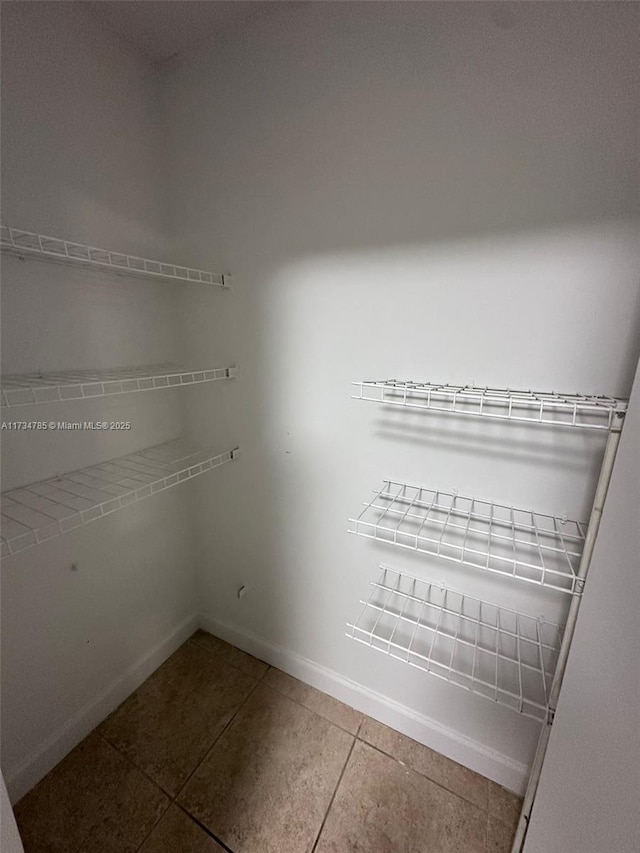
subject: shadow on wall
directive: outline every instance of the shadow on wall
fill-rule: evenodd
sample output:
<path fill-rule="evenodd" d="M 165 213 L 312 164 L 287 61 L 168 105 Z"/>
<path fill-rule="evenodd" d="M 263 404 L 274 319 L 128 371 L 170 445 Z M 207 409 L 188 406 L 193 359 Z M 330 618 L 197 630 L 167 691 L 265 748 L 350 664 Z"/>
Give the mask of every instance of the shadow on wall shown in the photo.
<path fill-rule="evenodd" d="M 576 438 L 545 430 L 534 437 L 511 425 L 491 427 L 491 442 L 474 439 L 481 454 L 460 453 L 476 427 L 431 425 L 419 449 L 403 424 L 401 435 L 381 431 L 366 407 L 348 399 L 352 379 L 392 377 L 625 395 L 629 389 L 639 346 L 636 161 L 638 104 L 633 80 L 637 61 L 637 9 L 616 4 L 488 4 L 311 3 L 277 4 L 243 33 L 164 73 L 169 166 L 166 170 L 178 259 L 233 270 L 236 288 L 227 296 L 185 289 L 185 350 L 193 364 L 239 363 L 241 379 L 231 388 L 189 396 L 190 427 L 204 445 L 242 446 L 242 459 L 198 483 L 198 551 L 202 609 L 351 678 L 517 761 L 528 761 L 536 732 L 519 719 L 500 725 L 489 702 L 487 712 L 450 696 L 454 689 L 377 662 L 347 646 L 343 629 L 383 546 L 366 547 L 345 533 L 346 520 L 373 484 L 387 476 L 445 487 L 584 517 L 602 446 L 589 436 L 577 438 L 585 463 L 576 460 Z M 12 206 L 27 215 L 52 169 L 40 152 L 43 115 L 59 136 L 47 140 L 64 200 L 70 185 L 85 187 L 71 196 L 78 226 L 93 218 L 112 233 L 152 244 L 160 195 L 146 192 L 161 172 L 155 148 L 155 82 L 138 86 L 134 105 L 127 85 L 103 108 L 82 73 L 94 43 L 85 26 L 73 41 L 83 46 L 76 62 L 63 63 L 60 81 L 18 47 L 13 49 L 15 122 L 26 113 L 29 140 L 16 137 L 14 171 L 27 184 L 16 185 Z M 60 46 L 40 23 L 37 31 L 42 53 L 54 68 L 62 62 Z M 99 117 L 83 134 L 57 116 Z M 123 191 L 121 161 L 129 163 L 136 203 Z M 128 133 L 121 133 L 124 106 L 135 115 Z M 234 594 L 242 582 L 250 589 L 241 605 Z M 40 97 L 22 97 L 21 81 Z"/>
<path fill-rule="evenodd" d="M 244 449 L 241 461 L 204 486 L 198 503 L 201 604 L 207 614 L 311 660 L 408 708 L 526 768 L 532 757 L 538 732 L 538 724 L 502 709 L 348 641 L 343 634 L 380 562 L 437 583 L 444 577 L 453 589 L 561 623 L 569 601 L 526 584 L 499 584 L 479 572 L 405 554 L 392 547 L 347 536 L 347 520 L 385 477 L 435 488 L 458 488 L 461 493 L 587 521 L 606 438 L 595 433 L 436 416 L 432 413 L 394 411 L 350 400 L 351 380 L 395 378 L 625 396 L 629 391 L 640 345 L 640 261 L 634 224 L 607 222 L 594 225 L 414 246 L 319 252 L 291 257 L 280 243 L 267 246 L 264 234 L 241 253 L 232 298 L 221 303 L 215 344 L 240 363 L 240 378 L 226 399 L 223 418 L 214 411 L 219 406 L 200 397 L 195 414 L 203 440 L 214 425 Z M 207 317 L 191 316 L 194 341 L 205 339 Z M 246 583 L 249 594 L 239 603 L 235 590 Z"/>
<path fill-rule="evenodd" d="M 640 339 L 635 167 L 637 104 L 628 69 L 636 67 L 635 13 L 610 7 L 517 4 L 502 11 L 479 4 L 311 4 L 279 7 L 195 60 L 166 72 L 166 106 L 172 156 L 170 198 L 179 257 L 217 258 L 236 275 L 232 298 L 216 300 L 214 319 L 209 295 L 187 293 L 185 349 L 194 361 L 238 362 L 241 379 L 224 395 L 200 395 L 189 402 L 192 428 L 203 443 L 241 444 L 243 459 L 198 487 L 200 585 L 203 609 L 395 700 L 518 763 L 530 760 L 538 728 L 519 718 L 507 721 L 448 687 L 355 651 L 344 639 L 344 627 L 384 546 L 366 547 L 345 534 L 346 520 L 376 481 L 386 476 L 445 487 L 580 518 L 587 514 L 603 443 L 595 438 L 497 425 L 489 430 L 492 451 L 463 424 L 430 428 L 419 449 L 411 437 L 378 430 L 367 408 L 348 399 L 351 379 L 392 377 L 625 395 L 630 387 Z M 246 583 L 250 593 L 239 603 L 235 590 Z M 459 453 L 472 439 L 479 453 Z M 470 572 L 455 575 L 465 585 Z"/>
<path fill-rule="evenodd" d="M 339 671 L 345 658 L 341 630 L 357 597 L 367 563 L 392 557 L 384 546 L 362 546 L 359 571 L 345 571 L 355 560 L 345 532 L 346 520 L 384 476 L 464 493 L 587 520 L 604 444 L 603 437 L 587 432 L 491 423 L 419 413 L 393 412 L 350 400 L 350 382 L 355 379 L 396 378 L 625 396 L 629 389 L 640 343 L 639 259 L 633 224 L 605 224 L 422 246 L 319 253 L 293 260 L 282 245 L 265 246 L 264 234 L 242 253 L 234 297 L 223 304 L 216 344 L 236 357 L 242 370 L 224 418 L 216 420 L 213 402 L 203 402 L 202 439 L 213 421 L 243 447 L 244 458 L 219 491 L 214 483 L 202 503 L 204 606 L 258 633 Z M 233 590 L 246 580 L 255 590 L 238 609 Z"/>
<path fill-rule="evenodd" d="M 345 562 L 344 521 L 371 487 L 385 475 L 443 488 L 454 486 L 464 492 L 587 519 L 604 444 L 603 438 L 594 434 L 506 424 L 481 424 L 475 421 L 389 412 L 349 400 L 349 384 L 353 379 L 394 378 L 587 393 L 628 394 L 640 347 L 640 259 L 632 226 L 607 224 L 552 232 L 412 248 L 330 253 L 273 267 L 270 263 L 247 269 L 248 316 L 256 325 L 239 336 L 244 379 L 238 386 L 237 424 L 243 441 L 260 457 L 260 478 L 242 500 L 258 504 L 250 514 L 276 549 L 260 548 L 261 563 L 287 575 L 286 590 L 310 586 L 321 602 L 328 575 L 338 586 Z M 309 609 L 301 616 L 296 642 L 303 642 L 312 614 L 322 623 L 322 614 L 307 601 Z M 277 621 L 277 602 L 288 596 L 273 595 L 272 629 Z M 287 623 L 299 609 L 293 606 L 278 615 Z M 326 601 L 326 617 L 334 604 Z"/>

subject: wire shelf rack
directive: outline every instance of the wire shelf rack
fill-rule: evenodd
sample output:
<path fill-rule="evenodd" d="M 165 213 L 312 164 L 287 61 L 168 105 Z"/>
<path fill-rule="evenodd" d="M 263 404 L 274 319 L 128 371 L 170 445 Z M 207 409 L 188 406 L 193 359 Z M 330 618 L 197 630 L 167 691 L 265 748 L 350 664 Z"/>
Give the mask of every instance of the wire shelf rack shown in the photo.
<path fill-rule="evenodd" d="M 0 399 L 3 407 L 14 407 L 35 404 L 93 398 L 133 392 L 177 387 L 233 378 L 237 375 L 235 366 L 202 370 L 188 370 L 168 364 L 103 370 L 66 371 L 46 373 L 3 376 L 0 390 Z"/>
<path fill-rule="evenodd" d="M 193 448 L 179 438 L 126 456 L 3 493 L 2 498 L 2 556 L 9 556 L 100 518 L 159 492 L 184 482 L 235 459 L 239 453 L 238 448 L 217 455 Z"/>
<path fill-rule="evenodd" d="M 87 266 L 129 276 L 139 276 L 167 281 L 187 282 L 228 288 L 230 276 L 174 264 L 142 258 L 45 235 L 1 225 L 0 232 L 0 249 L 4 252 L 24 257 L 36 257 L 42 259 Z"/>
<path fill-rule="evenodd" d="M 368 599 L 360 601 L 362 608 L 356 621 L 348 624 L 347 636 L 451 683 L 539 720 L 546 718 L 550 690 L 563 631 L 557 625 L 456 592 L 444 586 L 422 581 L 381 565 L 379 580 L 371 582 L 372 592 Z"/>
<path fill-rule="evenodd" d="M 353 386 L 358 389 L 353 398 L 390 405 L 464 416 L 473 416 L 530 423 L 598 430 L 610 430 L 615 418 L 621 416 L 626 411 L 627 401 L 606 396 L 548 393 L 483 387 L 411 382 L 394 380 L 352 382 Z"/>
<path fill-rule="evenodd" d="M 520 580 L 572 594 L 581 592 L 577 576 L 587 526 L 583 523 L 448 492 L 386 480 L 370 501 L 364 503 L 364 508 L 356 518 L 351 518 L 349 532 Z"/>

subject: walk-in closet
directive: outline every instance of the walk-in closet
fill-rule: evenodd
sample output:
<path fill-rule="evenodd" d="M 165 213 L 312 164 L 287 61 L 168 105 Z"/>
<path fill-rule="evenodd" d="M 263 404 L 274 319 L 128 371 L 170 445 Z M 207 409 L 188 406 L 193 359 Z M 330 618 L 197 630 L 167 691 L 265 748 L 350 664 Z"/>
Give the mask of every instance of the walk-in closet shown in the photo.
<path fill-rule="evenodd" d="M 320 0 L 3 0 L 1 22 L 2 524 L 1 621 L 2 849 L 8 853 L 627 853 L 637 851 L 638 564 L 640 519 L 640 389 L 635 375 L 640 351 L 640 5 L 635 2 L 440 2 Z"/>

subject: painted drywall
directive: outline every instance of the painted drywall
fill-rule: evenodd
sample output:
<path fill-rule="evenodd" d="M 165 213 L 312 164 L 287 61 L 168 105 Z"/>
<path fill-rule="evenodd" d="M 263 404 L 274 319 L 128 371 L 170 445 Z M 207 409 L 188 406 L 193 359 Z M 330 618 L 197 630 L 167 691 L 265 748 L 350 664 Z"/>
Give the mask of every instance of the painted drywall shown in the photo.
<path fill-rule="evenodd" d="M 186 56 L 164 76 L 173 236 L 177 250 L 210 259 L 234 273 L 234 287 L 211 316 L 202 294 L 192 293 L 183 304 L 187 346 L 192 359 L 237 360 L 240 378 L 220 398 L 188 400 L 190 426 L 197 437 L 215 433 L 242 445 L 243 457 L 214 480 L 198 482 L 200 602 L 210 624 L 224 624 L 254 647 L 257 637 L 406 707 L 423 718 L 525 769 L 532 757 L 538 725 L 349 641 L 343 634 L 380 562 L 536 615 L 562 618 L 565 600 L 347 535 L 347 519 L 386 477 L 586 519 L 604 444 L 592 435 L 389 412 L 350 399 L 351 380 L 388 377 L 625 395 L 630 389 L 639 340 L 636 154 L 638 107 L 636 95 L 638 9 L 631 4 L 509 4 L 312 3 L 274 8 L 210 50 Z M 458 749 L 452 737 L 449 754 L 512 785 L 471 748 Z"/>
<path fill-rule="evenodd" d="M 194 483 L 195 501 L 178 489 L 8 562 L 3 568 L 3 768 L 14 771 L 14 796 L 79 736 L 147 664 L 158 663 L 189 627 L 191 608 L 200 607 L 204 622 L 307 678 L 374 711 L 382 702 L 408 732 L 516 789 L 523 784 L 537 732 L 535 724 L 348 642 L 342 634 L 380 560 L 533 614 L 562 615 L 558 598 L 380 547 L 346 535 L 346 519 L 383 477 L 396 477 L 582 518 L 587 513 L 603 443 L 592 436 L 385 413 L 349 399 L 351 379 L 395 376 L 625 394 L 630 388 L 638 341 L 635 150 L 636 9 L 600 4 L 311 4 L 269 8 L 242 33 L 178 62 L 158 80 L 143 62 L 91 21 L 81 5 L 22 3 L 3 5 L 4 216 L 13 224 L 143 254 L 163 255 L 236 273 L 234 291 L 215 296 L 191 287 L 179 296 L 77 273 L 6 262 L 6 306 L 22 320 L 5 351 L 12 370 L 40 369 L 43 350 L 60 366 L 106 366 L 183 354 L 195 362 L 240 364 L 240 378 L 207 397 L 186 388 L 179 403 L 170 396 L 92 403 L 94 413 L 134 414 L 140 431 L 118 443 L 120 453 L 136 447 L 141 434 L 161 440 L 180 422 L 205 443 L 243 444 L 240 461 Z M 105 443 L 27 445 L 17 437 L 5 468 L 10 482 L 113 455 Z M 198 522 L 198 595 L 193 597 L 192 522 Z M 163 114 L 158 114 L 158 82 L 164 87 Z M 235 589 L 244 582 L 249 592 L 239 603 Z M 176 336 L 174 319 L 183 319 L 185 334 Z M 168 253 L 164 224 L 174 239 Z"/>
<path fill-rule="evenodd" d="M 0 841 L 2 850 L 6 853 L 24 853 L 24 849 L 19 836 L 15 819 L 11 807 L 4 779 L 0 772 Z"/>
<path fill-rule="evenodd" d="M 151 652 L 155 666 L 173 649 L 169 638 L 195 613 L 191 519 L 183 485 L 2 562 L 2 766 L 12 798 L 20 796 L 96 723 L 95 706 L 104 716 L 123 696 L 119 684 L 133 690 Z M 158 137 L 157 82 L 149 65 L 86 14 L 85 4 L 3 3 L 2 14 L 2 211 L 5 224 L 149 257 L 167 257 Z M 117 367 L 173 361 L 179 356 L 175 327 L 175 287 L 3 256 L 3 372 Z M 131 421 L 130 432 L 3 432 L 3 488 L 9 488 L 125 454 L 179 435 L 182 429 L 180 393 L 195 393 L 189 389 L 2 411 L 4 420 Z"/>
<path fill-rule="evenodd" d="M 640 704 L 640 623 L 636 609 L 640 596 L 638 557 L 640 550 L 640 528 L 637 521 L 640 504 L 640 371 L 634 386 L 578 622 L 524 849 L 525 853 L 600 853 L 604 850 L 632 853 L 640 849 L 640 832 L 636 817 L 640 791 L 640 733 L 638 727 L 638 708 Z"/>

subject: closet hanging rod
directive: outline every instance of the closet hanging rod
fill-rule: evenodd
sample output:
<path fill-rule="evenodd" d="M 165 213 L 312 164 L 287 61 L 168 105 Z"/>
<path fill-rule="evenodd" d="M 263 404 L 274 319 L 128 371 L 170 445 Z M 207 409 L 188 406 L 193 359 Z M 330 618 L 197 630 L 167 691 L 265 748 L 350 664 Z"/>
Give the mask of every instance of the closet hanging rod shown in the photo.
<path fill-rule="evenodd" d="M 6 226 L 0 226 L 0 248 L 2 252 L 24 258 L 35 258 L 93 268 L 126 276 L 134 276 L 167 281 L 186 282 L 226 288 L 230 287 L 230 275 L 201 270 L 181 265 L 152 260 L 87 245 Z"/>
<path fill-rule="evenodd" d="M 17 407 L 35 404 L 96 398 L 140 391 L 164 389 L 234 378 L 237 374 L 236 366 L 199 370 L 188 370 L 169 364 L 99 370 L 60 371 L 34 374 L 8 375 L 2 377 L 0 393 L 2 407 Z"/>
<path fill-rule="evenodd" d="M 538 424 L 596 430 L 611 430 L 615 421 L 623 417 L 627 407 L 627 400 L 605 396 L 514 390 L 507 388 L 494 388 L 471 385 L 461 386 L 389 379 L 385 380 L 361 381 L 351 383 L 359 390 L 351 398 L 383 404 L 456 415 L 481 417 Z"/>

